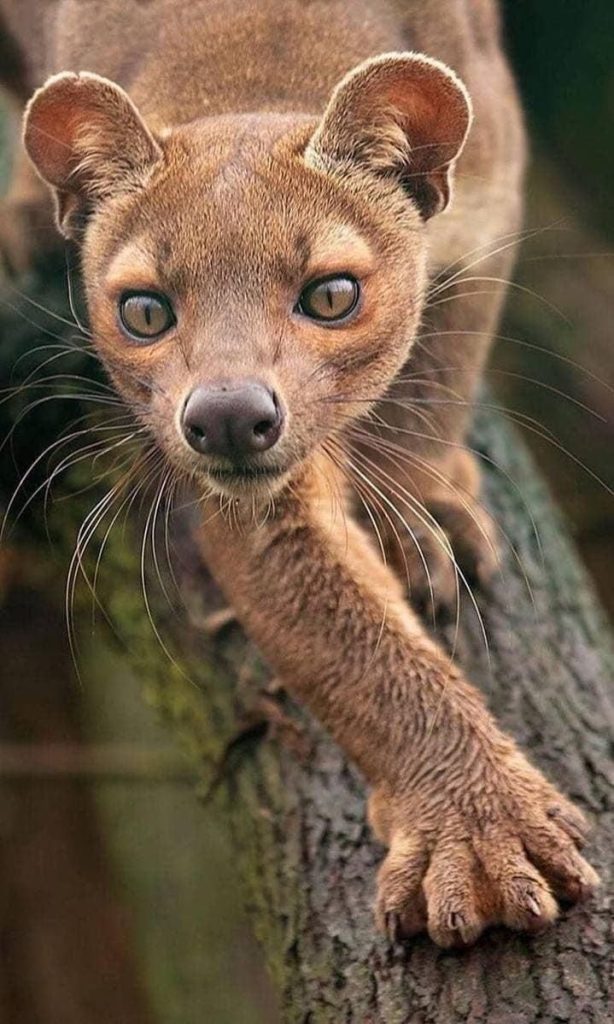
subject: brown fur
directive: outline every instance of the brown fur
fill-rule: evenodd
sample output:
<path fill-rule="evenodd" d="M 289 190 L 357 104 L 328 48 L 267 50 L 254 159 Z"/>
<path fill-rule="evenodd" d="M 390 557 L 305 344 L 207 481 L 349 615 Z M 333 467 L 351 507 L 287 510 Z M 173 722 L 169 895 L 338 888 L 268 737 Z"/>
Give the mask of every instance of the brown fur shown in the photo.
<path fill-rule="evenodd" d="M 8 86 L 19 96 L 56 74 L 31 101 L 26 118 L 25 145 L 41 176 L 53 187 L 59 227 L 80 242 L 94 341 L 119 389 L 173 463 L 193 479 L 204 495 L 202 542 L 205 557 L 240 618 L 286 686 L 313 709 L 372 782 L 371 821 L 390 851 L 379 873 L 378 922 L 393 935 L 426 929 L 442 946 L 473 941 L 489 923 L 536 931 L 557 916 L 556 896 L 577 900 L 596 883 L 595 873 L 576 851 L 585 830 L 581 814 L 552 788 L 498 729 L 478 695 L 427 635 L 367 533 L 353 520 L 346 476 L 372 475 L 384 507 L 396 505 L 386 538 L 399 567 L 409 569 L 412 598 L 447 601 L 456 591 L 450 542 L 467 569 L 486 576 L 493 566 L 492 527 L 478 505 L 479 473 L 462 443 L 473 395 L 502 303 L 503 288 L 493 284 L 490 295 L 465 296 L 453 277 L 437 306 L 437 276 L 488 252 L 478 271 L 491 279 L 507 276 L 519 215 L 524 142 L 515 94 L 500 48 L 496 10 L 492 0 L 266 1 L 262 3 L 90 0 L 86 23 L 79 0 L 0 2 L 11 53 L 24 54 Z M 194 455 L 178 431 L 178 414 L 193 386 L 229 376 L 261 378 L 281 396 L 288 417 L 284 435 L 257 463 L 276 470 L 274 514 L 266 485 L 218 481 L 219 461 Z M 159 288 L 173 296 L 179 323 L 156 345 L 130 346 L 117 326 L 116 302 L 125 288 Z M 351 321 L 327 329 L 291 312 L 299 290 L 310 279 L 331 272 L 350 272 L 362 283 L 361 305 Z M 9 250 L 23 234 L 17 227 L 38 188 L 21 163 L 5 205 L 0 234 Z M 374 457 L 368 430 L 352 437 L 353 423 L 377 400 L 389 444 Z M 457 396 L 426 430 L 420 404 L 408 409 L 406 397 L 432 398 L 434 386 Z M 233 501 L 233 520 L 220 514 L 220 491 Z M 454 166 L 457 190 L 450 211 L 438 217 L 450 201 Z M 404 364 L 414 379 L 412 390 L 398 373 Z M 429 529 L 433 511 L 444 532 Z"/>

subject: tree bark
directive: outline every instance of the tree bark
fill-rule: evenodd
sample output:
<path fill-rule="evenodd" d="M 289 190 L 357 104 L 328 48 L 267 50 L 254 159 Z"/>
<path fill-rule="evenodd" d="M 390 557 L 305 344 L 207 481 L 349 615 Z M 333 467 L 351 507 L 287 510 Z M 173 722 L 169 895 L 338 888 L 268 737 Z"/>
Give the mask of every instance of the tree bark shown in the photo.
<path fill-rule="evenodd" d="M 604 1024 L 611 1020 L 608 876 L 614 839 L 611 799 L 613 775 L 609 749 L 613 724 L 610 633 L 559 518 L 520 443 L 494 412 L 484 412 L 475 440 L 484 455 L 487 501 L 504 532 L 501 574 L 479 602 L 489 653 L 475 612 L 465 600 L 456 644 L 452 626 L 441 632 L 506 729 L 515 736 L 549 777 L 588 811 L 597 825 L 588 857 L 602 873 L 604 886 L 590 903 L 569 913 L 548 933 L 534 940 L 495 931 L 466 953 L 443 953 L 425 939 L 394 948 L 375 934 L 371 913 L 375 871 L 382 855 L 365 824 L 365 789 L 358 775 L 312 719 L 295 710 L 311 741 L 309 757 L 298 757 L 282 743 L 266 742 L 240 748 L 237 764 L 217 795 L 235 839 L 237 879 L 242 882 L 254 925 L 279 991 L 286 1024 L 553 1024 Z M 148 700 L 154 703 L 183 743 L 207 787 L 213 768 L 237 727 L 237 677 L 257 672 L 255 656 L 235 629 L 221 643 L 208 640 L 199 626 L 215 595 L 191 538 L 190 510 L 172 521 L 179 591 L 178 608 L 171 608 L 150 580 L 149 598 L 158 631 L 174 661 L 165 653 L 150 624 L 141 592 L 140 542 L 119 527 L 111 532 L 102 562 L 97 591 Z M 55 506 L 49 525 L 55 544 L 56 573 L 61 578 L 74 544 L 75 529 L 93 502 L 78 491 L 90 474 L 86 466 L 73 486 L 73 497 Z M 9 367 L 37 336 L 23 318 L 8 319 L 3 330 L 3 364 Z M 29 430 L 20 451 L 24 469 L 73 412 L 71 402 L 50 422 Z M 0 410 L 7 428 L 32 395 L 26 391 Z M 39 507 L 24 528 L 25 544 L 34 545 L 31 531 L 43 518 Z M 11 488 L 6 473 L 0 489 Z M 59 302 L 53 292 L 42 301 Z"/>
<path fill-rule="evenodd" d="M 314 721 L 295 710 L 310 740 L 309 756 L 297 756 L 282 743 L 261 743 L 242 750 L 237 768 L 227 780 L 221 794 L 235 840 L 237 877 L 242 881 L 255 928 L 281 996 L 286 1024 L 515 1024 L 573 1022 L 604 1024 L 611 1019 L 608 879 L 614 835 L 611 801 L 613 774 L 608 750 L 614 721 L 610 685 L 611 657 L 608 628 L 557 514 L 522 447 L 507 426 L 490 413 L 479 426 L 475 440 L 485 459 L 487 501 L 504 531 L 500 576 L 479 600 L 481 623 L 469 600 L 463 606 L 457 639 L 451 625 L 440 634 L 484 692 L 503 726 L 516 737 L 551 779 L 584 807 L 597 824 L 588 856 L 602 873 L 604 886 L 590 904 L 567 913 L 550 932 L 534 940 L 497 930 L 484 937 L 473 950 L 443 954 L 427 938 L 393 947 L 375 934 L 371 913 L 376 867 L 382 855 L 365 824 L 365 789 L 360 778 Z M 150 594 L 159 631 L 177 662 L 172 664 L 152 635 L 137 587 L 128 580 L 131 545 L 111 542 L 102 589 L 105 604 L 123 637 L 129 659 L 143 681 L 148 699 L 158 706 L 200 766 L 204 783 L 236 725 L 237 692 L 233 681 L 241 672 L 256 675 L 255 656 L 235 629 L 221 642 L 206 641 L 198 625 L 211 600 L 212 586 L 190 538 L 189 515 L 174 524 L 180 593 L 187 609 L 178 617 Z"/>

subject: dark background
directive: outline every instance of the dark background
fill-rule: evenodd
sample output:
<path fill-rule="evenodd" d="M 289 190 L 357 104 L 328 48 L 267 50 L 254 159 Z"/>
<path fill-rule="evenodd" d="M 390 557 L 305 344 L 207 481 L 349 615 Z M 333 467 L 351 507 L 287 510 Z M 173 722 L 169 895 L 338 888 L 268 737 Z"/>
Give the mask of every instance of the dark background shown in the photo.
<path fill-rule="evenodd" d="M 614 308 L 614 208 L 612 184 L 614 180 L 614 64 L 610 56 L 614 37 L 614 6 L 606 0 L 508 0 L 504 5 L 507 45 L 521 92 L 531 141 L 532 159 L 526 187 L 526 227 L 537 232 L 521 249 L 516 271 L 516 282 L 532 293 L 511 290 L 501 334 L 518 338 L 521 344 L 500 343 L 495 350 L 489 379 L 509 409 L 531 415 L 553 438 L 544 441 L 535 429 L 523 431 L 567 517 L 569 525 L 609 612 L 614 612 L 614 588 L 611 581 L 614 552 L 612 487 L 614 483 L 614 428 L 613 424 L 614 346 L 612 319 Z"/>
<path fill-rule="evenodd" d="M 614 231 L 614 206 L 612 194 L 614 175 L 614 144 L 612 136 L 614 109 L 614 64 L 612 60 L 612 45 L 614 41 L 614 6 L 607 0 L 508 0 L 504 5 L 509 52 L 516 70 L 524 101 L 535 153 L 543 153 L 553 160 L 566 185 L 574 189 L 576 202 L 587 225 L 610 237 Z"/>

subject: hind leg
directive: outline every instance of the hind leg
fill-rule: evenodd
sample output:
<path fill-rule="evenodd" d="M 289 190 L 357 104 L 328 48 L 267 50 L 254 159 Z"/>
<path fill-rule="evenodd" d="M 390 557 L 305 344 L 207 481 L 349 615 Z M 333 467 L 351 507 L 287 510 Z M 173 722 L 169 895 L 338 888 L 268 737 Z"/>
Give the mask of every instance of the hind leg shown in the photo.
<path fill-rule="evenodd" d="M 477 460 L 465 443 L 479 381 L 498 322 L 505 293 L 505 284 L 492 281 L 463 283 L 464 276 L 507 279 L 513 262 L 508 252 L 433 288 L 424 318 L 424 326 L 404 370 L 386 398 L 378 406 L 377 419 L 369 424 L 370 440 L 361 447 L 360 455 L 367 473 L 385 495 L 389 521 L 385 528 L 389 559 L 407 584 L 412 603 L 427 610 L 456 605 L 458 587 L 464 588 L 463 575 L 468 582 L 486 581 L 497 568 L 496 528 L 480 500 L 480 472 Z"/>

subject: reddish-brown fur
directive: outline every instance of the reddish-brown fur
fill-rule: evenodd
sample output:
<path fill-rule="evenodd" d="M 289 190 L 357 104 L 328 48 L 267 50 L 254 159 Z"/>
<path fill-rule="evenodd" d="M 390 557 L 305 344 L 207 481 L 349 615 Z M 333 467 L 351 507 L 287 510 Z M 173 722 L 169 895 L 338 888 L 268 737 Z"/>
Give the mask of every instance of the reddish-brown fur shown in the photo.
<path fill-rule="evenodd" d="M 480 698 L 427 634 L 369 535 L 353 519 L 349 479 L 369 475 L 389 516 L 389 555 L 408 576 L 413 599 L 446 603 L 454 596 L 456 577 L 450 542 L 466 570 L 486 576 L 493 566 L 492 527 L 478 504 L 479 475 L 462 442 L 475 389 L 502 303 L 503 287 L 492 283 L 488 295 L 462 297 L 462 279 L 449 281 L 441 303 L 424 304 L 446 267 L 465 268 L 480 256 L 480 275 L 505 279 L 520 218 L 523 138 L 515 92 L 500 48 L 497 14 L 493 0 L 359 0 L 355 3 L 266 0 L 262 3 L 90 0 L 85 20 L 79 0 L 0 0 L 0 16 L 13 57 L 5 83 L 21 101 L 50 74 L 62 73 L 37 92 L 26 113 L 25 145 L 41 176 L 52 186 L 59 226 L 80 244 L 94 340 L 118 388 L 173 463 L 193 479 L 203 496 L 202 552 L 238 615 L 288 689 L 310 706 L 371 782 L 370 821 L 390 851 L 379 873 L 377 920 L 391 934 L 412 934 L 425 928 L 440 945 L 472 942 L 489 923 L 536 931 L 557 916 L 556 896 L 576 901 L 597 882 L 595 873 L 577 852 L 586 829 L 581 814 L 540 775 L 495 724 Z M 227 376 L 258 377 L 276 390 L 288 414 L 282 439 L 259 460 L 278 474 L 265 485 L 217 479 L 218 462 L 189 450 L 178 430 L 178 414 L 192 387 Z M 116 300 L 126 288 L 160 288 L 173 297 L 178 325 L 156 345 L 130 346 L 117 325 Z M 330 272 L 351 272 L 362 284 L 361 304 L 350 322 L 325 328 L 296 314 L 293 304 L 306 281 Z M 1 213 L 0 241 L 17 269 L 28 260 L 26 223 L 46 197 L 31 166 L 18 156 L 14 181 Z M 358 436 L 351 425 L 390 390 L 377 407 L 389 445 L 374 456 L 367 424 Z M 420 404 L 408 407 L 407 398 L 432 399 L 434 387 L 456 396 L 426 429 Z M 470 114 L 466 90 L 440 61 L 452 67 L 468 87 L 476 117 L 463 150 Z M 233 517 L 220 514 L 220 493 L 233 502 Z M 457 181 L 451 210 L 439 216 L 448 203 L 454 169 Z M 380 53 L 389 54 L 345 77 L 352 68 Z M 445 532 L 430 528 L 432 511 Z M 398 376 L 404 364 L 413 386 Z M 407 54 L 418 50 L 436 62 Z"/>

